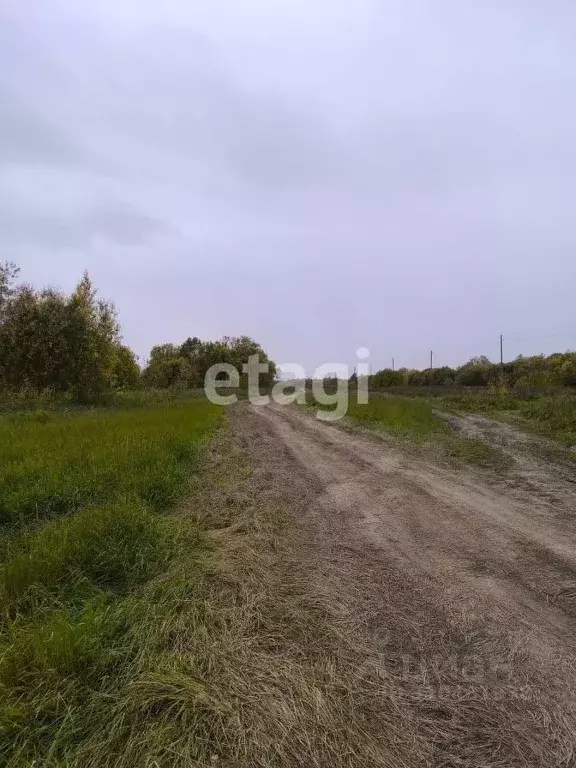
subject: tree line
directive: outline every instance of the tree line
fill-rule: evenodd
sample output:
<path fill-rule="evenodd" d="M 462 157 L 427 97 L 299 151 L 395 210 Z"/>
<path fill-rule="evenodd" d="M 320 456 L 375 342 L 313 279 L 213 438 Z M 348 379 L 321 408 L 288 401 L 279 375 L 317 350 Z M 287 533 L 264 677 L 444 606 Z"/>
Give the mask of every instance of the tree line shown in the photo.
<path fill-rule="evenodd" d="M 20 270 L 14 263 L 0 264 L 0 392 L 52 390 L 56 393 L 65 393 L 82 402 L 114 390 L 140 387 L 159 388 L 199 388 L 203 386 L 205 374 L 212 365 L 228 362 L 241 372 L 243 364 L 254 354 L 271 365 L 268 380 L 262 375 L 261 384 L 265 387 L 271 385 L 276 375 L 276 367 L 258 343 L 246 336 L 224 338 L 218 341 L 204 341 L 192 336 L 180 345 L 169 343 L 153 347 L 147 365 L 141 371 L 135 353 L 123 343 L 114 303 L 99 298 L 88 274 L 84 274 L 73 292 L 68 294 L 50 288 L 38 290 L 27 284 L 17 284 Z M 501 366 L 484 356 L 476 357 L 458 368 L 444 367 L 420 370 L 400 369 L 382 369 L 370 377 L 370 386 L 375 389 L 390 387 L 451 386 L 485 387 L 502 385 L 519 388 L 576 387 L 576 351 L 548 355 L 522 356 Z"/>
<path fill-rule="evenodd" d="M 260 376 L 260 384 L 265 388 L 271 385 L 276 375 L 276 366 L 269 358 L 260 345 L 248 336 L 232 337 L 226 336 L 218 341 L 201 341 L 198 337 L 188 338 L 182 345 L 164 344 L 152 348 L 148 364 L 143 373 L 143 381 L 146 386 L 157 388 L 199 388 L 203 386 L 206 372 L 214 365 L 224 363 L 232 365 L 242 374 L 243 366 L 254 355 L 258 355 L 260 362 L 269 364 L 270 374 Z M 240 375 L 240 387 L 246 383 Z"/>
<path fill-rule="evenodd" d="M 240 370 L 251 354 L 259 354 L 262 361 L 269 361 L 268 357 L 257 343 L 248 337 L 228 337 L 216 342 L 190 338 L 181 345 L 166 344 L 152 348 L 148 364 L 142 372 L 133 351 L 123 343 L 115 305 L 98 297 L 89 275 L 85 272 L 74 291 L 69 294 L 50 288 L 38 290 L 27 284 L 16 284 L 21 270 L 12 262 L 0 263 L 0 393 L 52 391 L 56 394 L 65 393 L 80 402 L 89 401 L 109 391 L 141 387 L 170 388 L 202 387 L 206 370 L 216 363 L 228 362 Z M 277 368 L 270 362 L 270 377 L 274 378 Z"/>
<path fill-rule="evenodd" d="M 447 366 L 430 369 L 416 370 L 404 368 L 396 370 L 384 369 L 377 372 L 370 377 L 370 386 L 375 389 L 390 387 L 458 386 L 469 387 L 486 387 L 503 385 L 509 388 L 534 389 L 553 387 L 576 387 L 576 352 L 569 351 L 550 355 L 518 356 L 515 360 L 502 364 L 493 362 L 484 356 L 475 357 L 460 367 L 452 368 Z"/>

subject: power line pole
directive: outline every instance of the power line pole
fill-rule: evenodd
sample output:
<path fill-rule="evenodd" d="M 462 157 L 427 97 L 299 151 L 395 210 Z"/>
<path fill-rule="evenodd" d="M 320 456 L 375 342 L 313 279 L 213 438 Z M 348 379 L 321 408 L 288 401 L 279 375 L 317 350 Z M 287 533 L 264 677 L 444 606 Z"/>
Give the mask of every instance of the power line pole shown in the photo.
<path fill-rule="evenodd" d="M 393 356 L 392 361 L 392 371 L 395 371 L 395 359 Z"/>
<path fill-rule="evenodd" d="M 432 388 L 433 368 L 433 352 L 431 349 L 430 356 L 430 391 Z"/>
<path fill-rule="evenodd" d="M 503 336 L 504 335 L 500 334 L 500 358 L 501 380 L 501 384 L 505 383 L 504 382 L 504 367 L 503 346 Z"/>

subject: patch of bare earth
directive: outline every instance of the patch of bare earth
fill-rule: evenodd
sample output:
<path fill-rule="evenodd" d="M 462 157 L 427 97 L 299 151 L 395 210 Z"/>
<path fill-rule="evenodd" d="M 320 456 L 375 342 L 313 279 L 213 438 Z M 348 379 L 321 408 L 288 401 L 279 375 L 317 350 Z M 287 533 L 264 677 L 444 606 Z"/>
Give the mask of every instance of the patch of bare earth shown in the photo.
<path fill-rule="evenodd" d="M 419 766 L 484 768 L 575 765 L 576 721 L 576 522 L 568 510 L 576 495 L 553 503 L 541 494 L 530 504 L 528 486 L 523 498 L 501 486 L 492 487 L 477 473 L 460 473 L 429 464 L 394 447 L 320 423 L 296 409 L 274 405 L 256 407 L 242 404 L 229 411 L 237 461 L 248 455 L 255 472 L 213 498 L 230 506 L 230 525 L 214 534 L 224 552 L 225 571 L 217 576 L 214 589 L 235 607 L 236 617 L 229 628 L 228 659 L 217 678 L 227 691 L 228 719 L 225 724 L 220 764 L 247 766 Z M 277 525 L 270 523 L 269 510 L 278 510 Z"/>
<path fill-rule="evenodd" d="M 458 435 L 483 440 L 498 448 L 511 460 L 511 471 L 506 479 L 508 485 L 518 497 L 527 499 L 536 504 L 543 500 L 545 504 L 551 504 L 564 509 L 570 517 L 575 513 L 576 485 L 576 463 L 568 455 L 568 450 L 545 438 L 532 435 L 506 423 L 477 414 L 465 413 L 449 413 L 437 412 L 437 416 L 443 418 Z"/>

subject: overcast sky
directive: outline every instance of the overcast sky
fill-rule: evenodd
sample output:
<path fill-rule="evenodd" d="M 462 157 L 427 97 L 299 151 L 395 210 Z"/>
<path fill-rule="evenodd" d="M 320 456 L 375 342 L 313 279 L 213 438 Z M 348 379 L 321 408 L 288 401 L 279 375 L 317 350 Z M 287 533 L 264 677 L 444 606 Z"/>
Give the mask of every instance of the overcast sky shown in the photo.
<path fill-rule="evenodd" d="M 507 356 L 576 347 L 576 3 L 568 0 L 204 0 L 0 0 L 0 256 L 20 263 L 24 281 L 70 290 L 87 267 L 102 295 L 117 302 L 126 342 L 143 356 L 154 343 L 244 334 L 254 336 L 277 362 L 298 361 L 309 369 L 330 360 L 353 363 L 357 346 L 369 347 L 373 369 L 390 364 L 424 367 L 433 347 L 438 365 L 460 363 L 475 354 L 498 355 L 498 333 L 505 333 Z"/>

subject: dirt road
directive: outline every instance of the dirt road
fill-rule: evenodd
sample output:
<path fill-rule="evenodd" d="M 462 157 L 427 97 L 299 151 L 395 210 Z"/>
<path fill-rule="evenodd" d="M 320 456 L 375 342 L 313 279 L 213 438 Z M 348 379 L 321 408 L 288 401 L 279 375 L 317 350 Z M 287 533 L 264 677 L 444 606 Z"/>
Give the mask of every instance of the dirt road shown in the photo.
<path fill-rule="evenodd" d="M 466 413 L 450 414 L 436 411 L 436 415 L 442 418 L 459 434 L 465 437 L 482 439 L 499 448 L 513 463 L 514 470 L 506 479 L 510 488 L 517 488 L 521 498 L 527 498 L 532 502 L 542 499 L 546 502 L 563 507 L 571 518 L 575 509 L 576 487 L 576 475 L 574 462 L 566 459 L 566 450 L 548 439 L 523 432 L 516 427 L 478 414 Z M 552 461 L 554 457 L 561 461 Z"/>
<path fill-rule="evenodd" d="M 412 766 L 576 766 L 576 487 L 567 480 L 557 494 L 538 487 L 539 477 L 517 478 L 513 489 L 491 482 L 489 473 L 464 473 L 433 465 L 390 444 L 319 422 L 293 407 L 242 405 L 232 419 L 261 474 L 263 492 L 289 511 L 296 532 L 294 561 L 309 574 L 311 587 L 329 608 L 343 638 L 357 649 L 357 665 L 350 685 L 371 681 L 378 689 L 379 703 L 357 714 L 368 733 L 397 723 L 405 736 L 403 749 L 390 764 Z"/>

